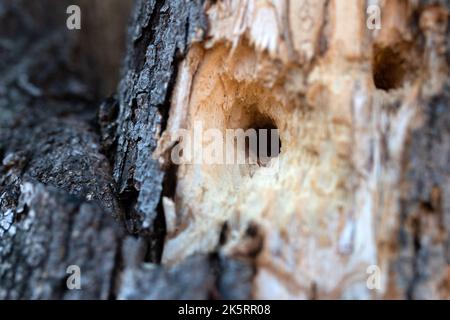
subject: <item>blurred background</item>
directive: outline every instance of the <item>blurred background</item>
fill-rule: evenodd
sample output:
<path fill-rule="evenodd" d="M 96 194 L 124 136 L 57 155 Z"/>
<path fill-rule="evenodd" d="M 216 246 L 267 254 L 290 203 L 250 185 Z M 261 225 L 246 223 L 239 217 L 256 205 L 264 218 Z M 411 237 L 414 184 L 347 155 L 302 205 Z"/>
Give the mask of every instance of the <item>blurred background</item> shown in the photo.
<path fill-rule="evenodd" d="M 59 48 L 55 48 L 43 61 L 47 60 L 47 65 L 54 65 L 55 61 L 64 59 L 64 65 L 69 73 L 76 74 L 84 86 L 88 87 L 87 93 L 90 97 L 98 98 L 110 95 L 115 91 L 119 77 L 122 58 L 124 54 L 127 25 L 133 1 L 128 0 L 0 0 L 0 78 L 18 69 L 11 70 L 11 66 L 19 66 L 21 60 L 34 49 L 45 46 L 54 37 L 59 37 Z M 81 30 L 67 30 L 66 23 L 69 16 L 66 12 L 69 5 L 78 5 L 81 10 Z M 44 79 L 33 79 L 45 86 L 50 84 Z M 64 70 L 55 70 L 50 75 L 57 77 L 56 73 Z M 29 79 L 30 85 L 40 86 Z M 36 59 L 45 58 L 36 55 Z"/>

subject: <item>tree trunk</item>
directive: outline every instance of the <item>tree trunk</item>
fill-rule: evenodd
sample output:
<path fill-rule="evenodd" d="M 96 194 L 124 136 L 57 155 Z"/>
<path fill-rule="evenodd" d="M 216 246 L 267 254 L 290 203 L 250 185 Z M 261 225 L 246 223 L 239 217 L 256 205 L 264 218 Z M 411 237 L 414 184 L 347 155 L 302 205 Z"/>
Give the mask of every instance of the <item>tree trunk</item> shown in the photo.
<path fill-rule="evenodd" d="M 99 98 L 111 92 L 119 63 L 126 3 L 113 0 L 106 6 L 98 1 L 80 1 L 84 20 L 81 32 L 67 30 L 65 23 L 67 2 L 47 0 L 31 6 L 22 1 L 0 1 L 2 19 L 0 99 L 0 249 L 0 299 L 77 299 L 264 298 L 287 299 L 412 299 L 450 299 L 450 105 L 448 1 L 364 0 L 236 1 L 136 0 L 127 35 L 127 47 L 117 94 L 99 104 Z M 281 148 L 264 164 L 257 151 L 255 164 L 174 162 L 174 153 L 187 142 L 179 137 L 182 132 L 194 137 L 199 124 L 225 137 L 229 129 L 278 129 Z M 67 267 L 77 265 L 81 273 L 81 290 L 69 290 Z M 381 29 L 371 29 L 369 4 L 381 10 Z M 233 144 L 225 153 L 249 156 L 248 144 Z M 192 152 L 209 149 L 213 140 L 201 139 Z M 60 14 L 48 15 L 50 5 Z"/>

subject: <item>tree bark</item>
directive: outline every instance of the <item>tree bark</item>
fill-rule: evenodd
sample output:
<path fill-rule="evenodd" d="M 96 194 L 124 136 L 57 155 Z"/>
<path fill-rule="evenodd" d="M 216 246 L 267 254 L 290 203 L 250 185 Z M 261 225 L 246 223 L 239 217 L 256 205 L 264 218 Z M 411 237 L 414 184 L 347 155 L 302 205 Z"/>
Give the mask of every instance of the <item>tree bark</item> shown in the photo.
<path fill-rule="evenodd" d="M 316 299 L 330 298 L 383 299 L 448 299 L 450 294 L 450 165 L 450 105 L 448 1 L 365 0 L 234 1 L 136 0 L 127 31 L 127 44 L 117 94 L 100 102 L 113 88 L 123 40 L 125 2 L 113 0 L 105 7 L 102 1 L 80 1 L 84 18 L 82 32 L 68 31 L 65 24 L 67 2 L 47 0 L 34 4 L 5 0 L 0 2 L 1 30 L 0 99 L 0 299 L 233 299 L 237 298 Z M 205 129 L 279 129 L 281 150 L 268 165 L 174 164 L 170 154 L 180 143 L 178 134 L 182 128 L 193 134 L 196 122 L 202 123 Z M 366 9 L 369 4 L 381 7 L 381 30 L 368 30 Z M 75 265 L 81 269 L 81 290 L 69 290 L 67 267 Z"/>
<path fill-rule="evenodd" d="M 180 267 L 168 268 L 158 265 L 164 229 L 163 221 L 134 222 L 138 213 L 150 219 L 156 218 L 162 185 L 163 171 L 142 156 L 128 159 L 127 155 L 144 149 L 138 142 L 142 139 L 151 144 L 158 126 L 163 121 L 158 109 L 163 110 L 178 61 L 187 47 L 188 19 L 196 20 L 195 14 L 200 14 L 201 6 L 190 8 L 184 1 L 168 1 L 164 3 L 138 2 L 129 34 L 129 45 L 119 97 L 106 99 L 99 105 L 98 100 L 111 84 L 98 84 L 98 79 L 109 80 L 115 73 L 101 65 L 97 68 L 88 68 L 105 58 L 108 64 L 116 64 L 120 41 L 100 39 L 111 30 L 118 30 L 117 20 L 109 20 L 102 10 L 83 15 L 87 26 L 98 26 L 94 33 L 84 29 L 79 33 L 67 30 L 65 22 L 67 2 L 47 0 L 32 5 L 24 1 L 4 1 L 0 3 L 2 27 L 0 142 L 1 167 L 0 194 L 0 299 L 143 299 L 180 298 L 205 299 L 213 297 L 244 298 L 250 296 L 251 269 L 234 260 L 207 254 L 187 259 Z M 130 98 L 129 102 L 146 93 L 132 86 L 138 74 L 148 75 L 149 65 L 165 77 L 166 85 L 153 79 L 153 105 L 135 104 L 140 108 L 139 123 L 133 127 L 122 99 Z M 81 290 L 69 290 L 69 266 L 77 266 L 81 273 Z M 146 63 L 146 47 L 156 40 L 160 49 L 152 63 Z M 105 56 L 100 47 L 90 51 L 91 43 L 113 43 L 111 55 Z M 133 197 L 146 191 L 155 193 L 146 195 L 144 208 L 136 210 Z M 133 184 L 143 180 L 145 188 L 153 186 L 155 190 L 133 191 Z M 82 12 L 104 6 L 96 2 L 93 7 L 84 2 L 79 2 Z M 116 15 L 123 2 L 111 0 L 109 9 Z M 165 41 L 171 37 L 165 18 L 170 20 L 172 31 L 178 34 L 176 41 Z M 145 113 L 153 115 L 154 122 L 146 123 Z M 125 181 L 116 183 L 113 177 L 123 177 Z M 178 14 L 184 14 L 185 20 L 177 21 Z M 139 171 L 134 169 L 136 158 L 139 162 Z M 123 128 L 133 130 L 137 136 L 135 141 L 131 132 Z M 237 287 L 230 279 L 241 281 Z M 126 132 L 121 138 L 115 131 Z M 161 92 L 156 95 L 157 83 Z M 50 6 L 55 14 L 48 14 Z M 123 160 L 127 167 L 118 165 Z"/>

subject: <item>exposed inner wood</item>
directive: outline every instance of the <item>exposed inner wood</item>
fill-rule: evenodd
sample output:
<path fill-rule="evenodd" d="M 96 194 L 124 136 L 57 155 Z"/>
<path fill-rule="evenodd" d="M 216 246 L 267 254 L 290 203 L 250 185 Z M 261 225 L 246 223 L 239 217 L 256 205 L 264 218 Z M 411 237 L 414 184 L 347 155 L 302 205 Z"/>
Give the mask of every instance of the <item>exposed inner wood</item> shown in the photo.
<path fill-rule="evenodd" d="M 117 94 L 100 102 L 115 86 L 129 0 L 39 0 L 0 0 L 0 75 L 0 299 L 232 299 L 265 298 L 450 299 L 450 29 L 448 24 L 449 0 L 136 0 L 130 20 L 126 52 Z M 176 162 L 174 157 L 182 146 L 191 147 L 185 138 L 195 136 L 202 125 L 198 145 L 181 151 L 183 156 L 214 152 L 220 162 L 232 155 L 231 164 Z M 271 143 L 259 138 L 260 145 L 226 135 L 252 129 L 280 130 Z M 79 3 L 82 10 L 82 31 L 66 29 L 66 6 Z M 68 268 L 79 266 L 82 290 L 70 290 Z M 365 22 L 379 11 L 382 24 Z M 264 159 L 263 147 L 274 147 L 269 157 Z M 232 163 L 240 157 L 247 163 Z M 218 141 L 226 144 L 217 149 Z"/>
<path fill-rule="evenodd" d="M 442 90 L 447 73 L 446 61 L 441 49 L 447 24 L 447 12 L 438 6 L 430 6 L 422 12 L 420 26 L 427 44 L 426 51 L 420 50 L 413 38 L 410 24 L 417 3 L 398 0 L 375 2 L 388 12 L 383 16 L 381 32 L 366 29 L 366 1 L 231 1 L 212 3 L 208 9 L 210 28 L 207 41 L 193 46 L 180 69 L 168 127 L 160 141 L 158 152 L 162 162 L 167 162 L 167 151 L 176 144 L 176 130 L 184 128 L 194 133 L 195 122 L 201 122 L 204 128 L 230 129 L 272 126 L 280 130 L 281 152 L 268 166 L 239 165 L 181 164 L 178 169 L 175 199 L 165 199 L 166 220 L 169 227 L 162 260 L 165 264 L 177 264 L 196 252 L 208 253 L 216 249 L 227 256 L 254 257 L 257 268 L 253 295 L 258 298 L 280 298 L 395 297 L 395 271 L 390 268 L 396 249 L 405 166 L 404 155 L 412 132 L 423 124 L 421 104 L 433 94 Z M 367 267 L 377 265 L 382 273 L 381 291 L 371 291 L 366 287 Z M 428 72 L 429 79 L 420 75 Z"/>

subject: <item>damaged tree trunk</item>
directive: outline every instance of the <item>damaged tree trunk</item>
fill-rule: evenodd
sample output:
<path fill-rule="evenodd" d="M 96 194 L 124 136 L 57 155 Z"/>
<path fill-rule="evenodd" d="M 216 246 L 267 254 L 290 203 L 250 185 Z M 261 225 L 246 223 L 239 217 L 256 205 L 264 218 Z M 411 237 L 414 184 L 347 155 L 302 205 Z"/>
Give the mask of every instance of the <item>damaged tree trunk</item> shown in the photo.
<path fill-rule="evenodd" d="M 450 169 L 448 35 L 448 2 L 428 1 L 277 1 L 230 1 L 206 3 L 205 8 L 209 28 L 204 38 L 195 40 L 178 69 L 167 127 L 160 130 L 161 137 L 155 155 L 167 167 L 173 159 L 173 148 L 181 143 L 179 132 L 185 129 L 194 137 L 196 123 L 201 123 L 204 129 L 219 129 L 225 138 L 227 129 L 279 129 L 282 148 L 270 166 L 181 163 L 171 174 L 176 178 L 176 190 L 163 196 L 166 231 L 162 260 L 165 265 L 176 265 L 192 255 L 214 252 L 251 263 L 257 271 L 251 285 L 254 298 L 440 298 L 449 298 Z M 382 14 L 381 30 L 371 30 L 366 8 L 369 4 L 378 6 Z M 203 136 L 203 149 L 207 149 L 212 140 Z M 235 145 L 235 152 L 246 152 Z"/>
<path fill-rule="evenodd" d="M 86 73 L 93 61 L 101 61 L 102 50 L 75 50 L 78 37 L 66 42 L 65 21 L 38 15 L 33 7 L 33 19 L 20 11 L 26 7 L 22 2 L 0 1 L 0 12 L 10 19 L 3 29 L 5 40 L 0 43 L 6 55 L 1 61 L 0 134 L 0 298 L 191 299 L 229 298 L 321 299 L 325 298 L 390 299 L 450 298 L 450 109 L 448 1 L 391 0 L 387 1 L 342 0 L 223 1 L 137 0 L 128 29 L 127 49 L 117 96 L 102 102 L 95 121 L 96 98 L 111 88 L 109 68 L 116 61 L 113 54 L 95 69 L 95 75 Z M 240 164 L 174 163 L 172 155 L 181 142 L 179 132 L 195 133 L 196 123 L 224 134 L 231 129 L 278 129 L 281 147 L 268 164 Z M 80 266 L 82 290 L 70 291 L 65 284 L 69 265 Z M 370 30 L 367 23 L 367 6 L 377 5 L 381 13 L 381 29 Z M 94 43 L 109 31 L 86 32 L 86 43 Z M 74 52 L 84 52 L 82 63 L 74 64 Z M 19 39 L 14 39 L 17 28 L 26 30 Z M 231 151 L 246 154 L 236 143 Z M 200 140 L 204 150 L 212 140 Z M 58 8 L 65 14 L 64 2 Z"/>

